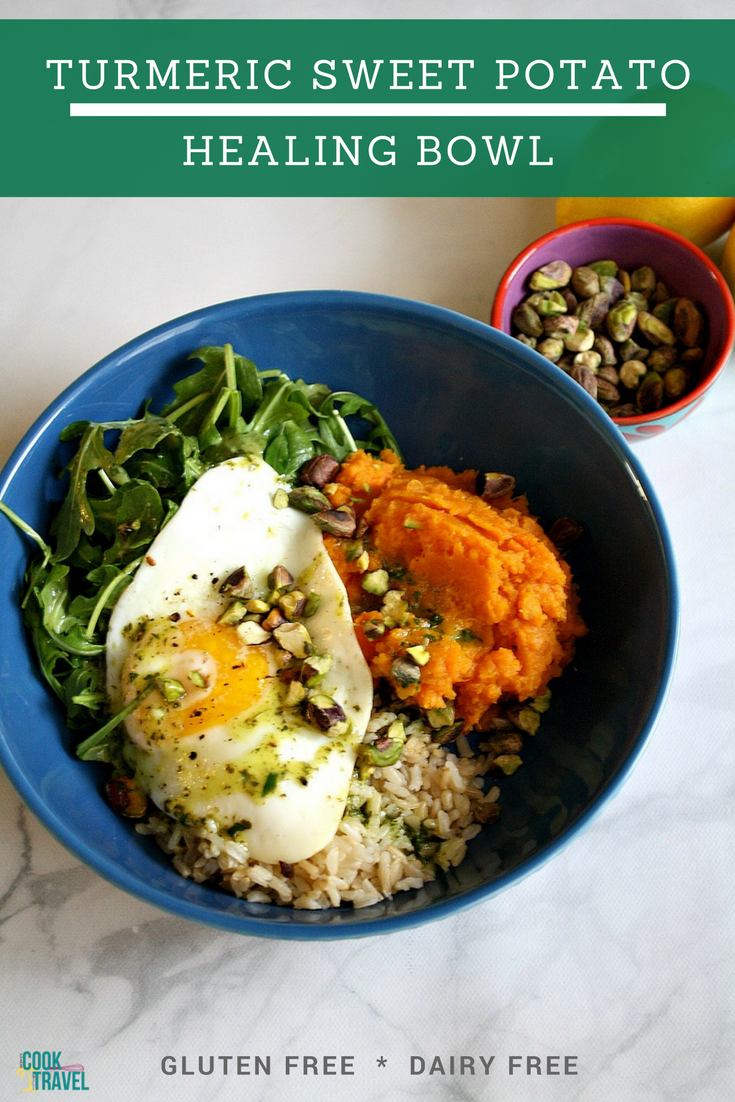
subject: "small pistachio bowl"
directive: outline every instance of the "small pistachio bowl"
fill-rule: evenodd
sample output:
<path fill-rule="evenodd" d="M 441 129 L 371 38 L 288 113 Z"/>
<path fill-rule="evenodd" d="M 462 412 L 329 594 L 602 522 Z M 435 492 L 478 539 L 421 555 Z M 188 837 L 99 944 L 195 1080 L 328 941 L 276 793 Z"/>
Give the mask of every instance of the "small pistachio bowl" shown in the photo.
<path fill-rule="evenodd" d="M 706 318 L 707 334 L 705 352 L 694 386 L 680 398 L 653 412 L 636 416 L 612 418 L 627 439 L 633 441 L 660 434 L 690 414 L 697 408 L 724 368 L 735 342 L 735 310 L 730 292 L 722 275 L 709 258 L 694 244 L 672 231 L 652 223 L 626 218 L 586 220 L 561 227 L 535 240 L 513 260 L 500 281 L 491 312 L 491 325 L 512 335 L 511 317 L 514 309 L 529 294 L 528 281 L 533 272 L 554 260 L 564 260 L 574 268 L 599 260 L 610 259 L 629 272 L 645 265 L 652 267 L 660 280 L 666 284 L 672 296 L 689 298 L 701 309 Z"/>

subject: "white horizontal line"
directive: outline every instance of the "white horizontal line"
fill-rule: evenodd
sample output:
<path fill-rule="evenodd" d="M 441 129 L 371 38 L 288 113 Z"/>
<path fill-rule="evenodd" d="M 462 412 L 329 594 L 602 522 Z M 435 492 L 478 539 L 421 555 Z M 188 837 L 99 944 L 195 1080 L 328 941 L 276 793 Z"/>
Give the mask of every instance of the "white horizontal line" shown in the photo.
<path fill-rule="evenodd" d="M 254 103 L 158 103 L 71 102 L 70 117 L 247 117 L 258 118 L 303 117 L 601 117 L 666 117 L 666 103 L 432 103 L 308 103 L 304 102 Z"/>

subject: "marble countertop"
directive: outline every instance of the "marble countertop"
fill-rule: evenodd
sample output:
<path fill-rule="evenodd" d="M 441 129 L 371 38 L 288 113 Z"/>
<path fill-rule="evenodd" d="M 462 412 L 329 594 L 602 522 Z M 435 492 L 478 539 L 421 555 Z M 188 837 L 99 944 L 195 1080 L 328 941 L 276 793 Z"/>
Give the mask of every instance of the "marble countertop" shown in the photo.
<path fill-rule="evenodd" d="M 734 956 L 733 831 L 735 624 L 733 475 L 735 471 L 735 362 L 694 417 L 636 450 L 660 497 L 677 554 L 682 600 L 681 648 L 670 694 L 649 746 L 620 793 L 572 844 L 524 882 L 455 918 L 381 939 L 318 944 L 266 942 L 218 932 L 162 914 L 105 882 L 59 846 L 0 776 L 0 916 L 0 1097 L 10 1098 L 23 1088 L 14 1073 L 22 1050 L 61 1051 L 64 1064 L 83 1064 L 91 1099 L 262 1100 L 485 1100 L 511 1102 L 722 1102 L 732 1096 Z M 427 300 L 486 321 L 495 285 L 510 256 L 554 222 L 550 199 L 380 199 L 236 200 L 20 199 L 0 201 L 0 338 L 3 386 L 0 461 L 53 396 L 103 355 L 154 324 L 202 305 L 243 295 L 296 288 L 354 288 Z M 526 1057 L 562 1057 L 550 1069 L 572 1074 L 526 1074 Z M 212 1075 L 188 1074 L 200 1056 L 216 1058 Z M 161 1071 L 164 1056 L 176 1058 L 176 1074 Z M 302 1064 L 307 1056 L 318 1057 L 318 1075 Z M 525 1061 L 511 1076 L 509 1056 Z M 255 1059 L 271 1057 L 270 1076 Z M 285 1057 L 298 1058 L 285 1076 Z"/>

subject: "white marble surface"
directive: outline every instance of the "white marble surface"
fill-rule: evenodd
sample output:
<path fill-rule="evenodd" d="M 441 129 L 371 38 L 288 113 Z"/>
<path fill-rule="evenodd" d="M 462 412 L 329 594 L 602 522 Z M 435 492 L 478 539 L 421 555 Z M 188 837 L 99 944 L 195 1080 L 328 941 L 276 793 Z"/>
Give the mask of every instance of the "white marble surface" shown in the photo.
<path fill-rule="evenodd" d="M 730 1097 L 733 1066 L 733 779 L 735 768 L 732 695 L 735 678 L 732 475 L 735 468 L 735 362 L 695 417 L 636 449 L 661 498 L 677 552 L 682 592 L 682 638 L 673 688 L 650 746 L 617 798 L 567 850 L 521 884 L 458 918 L 384 939 L 319 945 L 267 943 L 208 930 L 161 914 L 110 886 L 69 856 L 22 805 L 4 777 L 0 802 L 2 849 L 0 1097 L 12 1097 L 15 1054 L 24 1047 L 62 1049 L 65 1062 L 83 1062 L 97 1098 L 112 1102 L 136 1098 L 216 1099 L 491 1099 L 496 1102 L 723 1102 Z M 550 200 L 22 200 L 2 201 L 0 344 L 3 350 L 2 458 L 23 430 L 62 387 L 113 347 L 162 319 L 220 299 L 277 289 L 333 286 L 396 293 L 432 301 L 485 320 L 504 261 L 552 223 Z M 163 1077 L 162 1055 L 272 1054 L 272 1077 Z M 286 1079 L 275 1071 L 286 1054 L 354 1054 L 356 1077 Z M 497 1055 L 492 1077 L 410 1076 L 409 1056 Z M 578 1056 L 577 1077 L 509 1078 L 503 1064 L 511 1054 Z"/>
<path fill-rule="evenodd" d="M 677 553 L 682 595 L 682 631 L 678 664 L 669 698 L 648 749 L 616 799 L 568 849 L 519 885 L 459 917 L 384 939 L 320 944 L 264 942 L 222 933 L 169 917 L 113 888 L 70 856 L 26 810 L 3 775 L 0 785 L 0 1099 L 18 1094 L 17 1053 L 24 1048 L 62 1051 L 64 1063 L 84 1063 L 92 1101 L 125 1102 L 135 1099 L 383 1102 L 411 1099 L 498 1102 L 726 1102 L 733 1097 L 735 938 L 733 794 L 735 647 L 733 476 L 735 472 L 735 362 L 731 362 L 713 394 L 692 419 L 636 449 L 661 499 Z M 437 303 L 486 320 L 496 282 L 509 256 L 552 224 L 552 202 L 521 199 L 168 200 L 0 200 L 0 346 L 2 350 L 1 462 L 36 415 L 68 382 L 118 344 L 166 318 L 208 303 L 247 294 L 295 288 L 341 287 L 393 293 Z M 446 4 L 405 0 L 396 7 L 360 0 L 324 4 L 117 0 L 2 0 L 4 17 L 350 15 L 446 15 Z M 272 1055 L 272 1076 L 163 1076 L 159 1062 L 164 1055 Z M 409 1057 L 452 1056 L 497 1056 L 489 1076 L 410 1076 Z M 283 1077 L 285 1055 L 352 1055 L 354 1077 Z M 507 1076 L 511 1054 L 577 1056 L 577 1076 Z M 530 6 L 454 4 L 455 16 L 530 14 Z M 697 15 L 728 15 L 724 4 L 711 3 Z M 693 15 L 690 6 L 665 4 L 668 14 Z M 569 0 L 564 15 L 582 14 L 586 5 Z"/>
<path fill-rule="evenodd" d="M 383 0 L 0 0 L 0 18 L 76 18 L 157 19 L 210 18 L 233 19 L 294 19 L 298 18 L 353 19 L 375 18 L 386 19 L 491 19 L 549 18 L 554 20 L 554 30 L 558 31 L 562 19 L 677 18 L 731 18 L 733 9 L 730 0 L 706 0 L 696 5 L 689 0 L 647 0 L 645 8 L 636 0 L 599 0 L 594 5 L 587 0 L 566 0 L 562 10 L 543 10 L 533 0 Z"/>

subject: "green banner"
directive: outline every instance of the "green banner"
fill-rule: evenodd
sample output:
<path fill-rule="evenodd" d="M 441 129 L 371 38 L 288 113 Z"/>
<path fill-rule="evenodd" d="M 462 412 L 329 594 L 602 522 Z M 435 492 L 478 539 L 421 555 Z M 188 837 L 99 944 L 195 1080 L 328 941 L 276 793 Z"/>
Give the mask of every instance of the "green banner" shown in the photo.
<path fill-rule="evenodd" d="M 1 75 L 6 154 L 1 193 L 29 195 L 531 195 L 727 195 L 735 175 L 735 73 L 730 58 L 735 21 L 373 20 L 24 20 L 4 22 L 5 59 Z"/>

